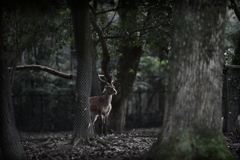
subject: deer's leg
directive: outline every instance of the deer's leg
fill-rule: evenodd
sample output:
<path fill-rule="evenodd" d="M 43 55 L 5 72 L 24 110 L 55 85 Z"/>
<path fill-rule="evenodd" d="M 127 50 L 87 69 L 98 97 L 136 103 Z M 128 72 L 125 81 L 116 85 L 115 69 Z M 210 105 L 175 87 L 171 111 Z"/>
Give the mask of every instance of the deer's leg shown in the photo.
<path fill-rule="evenodd" d="M 107 134 L 108 134 L 108 122 L 107 124 L 108 120 L 108 116 L 110 115 L 105 115 L 105 119 L 104 128 L 104 133 Z"/>
<path fill-rule="evenodd" d="M 92 115 L 91 119 L 92 118 L 93 127 L 95 130 L 95 121 L 97 120 L 98 116 L 99 115 Z"/>
<path fill-rule="evenodd" d="M 105 121 L 104 116 L 105 115 L 101 114 L 101 135 L 103 135 L 103 130 L 104 128 L 103 129 Z"/>

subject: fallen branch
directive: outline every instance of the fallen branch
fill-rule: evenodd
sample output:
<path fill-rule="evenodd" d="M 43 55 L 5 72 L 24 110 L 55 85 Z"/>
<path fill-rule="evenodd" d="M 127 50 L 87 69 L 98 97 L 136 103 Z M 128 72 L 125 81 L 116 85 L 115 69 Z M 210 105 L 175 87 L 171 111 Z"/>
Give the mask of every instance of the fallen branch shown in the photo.
<path fill-rule="evenodd" d="M 33 144 L 31 144 L 24 147 L 28 149 L 31 148 L 36 148 L 44 146 L 52 143 L 51 141 L 43 141 L 45 142 L 41 142 Z"/>
<path fill-rule="evenodd" d="M 32 70 L 36 72 L 44 71 L 53 75 L 63 78 L 68 79 L 72 79 L 73 77 L 74 76 L 70 74 L 66 74 L 62 72 L 58 71 L 48 67 L 39 65 L 26 65 L 22 66 L 17 66 L 15 69 L 15 71 L 30 70 Z M 9 67 L 9 70 L 13 69 L 11 68 L 13 67 Z"/>
<path fill-rule="evenodd" d="M 64 141 L 60 140 L 52 141 L 48 140 L 48 141 L 41 142 L 25 146 L 25 148 L 36 148 L 43 147 L 52 148 L 56 146 L 61 146 L 71 144 L 71 140 L 66 140 Z"/>

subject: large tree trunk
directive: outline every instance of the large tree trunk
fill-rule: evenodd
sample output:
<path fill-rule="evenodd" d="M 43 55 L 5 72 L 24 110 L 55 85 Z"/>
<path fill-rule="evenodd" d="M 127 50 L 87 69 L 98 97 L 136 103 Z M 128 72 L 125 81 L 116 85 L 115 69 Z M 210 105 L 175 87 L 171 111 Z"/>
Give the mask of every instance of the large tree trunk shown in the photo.
<path fill-rule="evenodd" d="M 77 73 L 75 91 L 75 116 L 74 131 L 74 135 L 73 142 L 74 146 L 78 144 L 78 142 L 87 140 L 93 136 L 93 129 L 91 123 L 89 104 L 89 100 L 91 88 L 92 65 L 91 62 L 92 61 L 91 56 L 91 51 L 90 49 L 91 43 L 90 29 L 88 0 L 69 0 L 69 4 L 71 9 L 72 15 L 74 32 L 77 64 Z"/>
<path fill-rule="evenodd" d="M 96 58 L 97 54 L 96 53 L 94 43 L 92 39 L 90 43 L 91 45 L 90 49 L 91 48 L 92 64 L 92 82 L 91 93 L 91 97 L 94 96 L 99 96 L 101 94 L 100 83 L 98 77 L 96 62 Z"/>
<path fill-rule="evenodd" d="M 223 47 L 224 21 L 226 10 L 226 0 L 212 0 L 204 1 L 198 0 L 192 1 L 184 0 L 176 1 L 175 10 L 173 48 L 170 63 L 170 69 L 164 121 L 164 125 L 161 133 L 157 141 L 150 150 L 147 157 L 150 159 L 210 159 L 234 159 L 226 145 L 222 132 L 221 114 L 222 94 L 222 72 L 223 60 L 222 55 L 224 52 Z"/>
<path fill-rule="evenodd" d="M 133 42 L 138 40 L 134 33 L 128 36 L 126 32 L 126 37 L 123 38 L 120 46 L 120 51 L 122 54 L 118 60 L 117 69 L 117 81 L 115 82 L 116 88 L 119 94 L 113 98 L 113 107 L 109 117 L 109 124 L 110 128 L 117 132 L 122 132 L 125 130 L 126 118 L 126 112 L 128 101 L 129 96 L 132 91 L 133 85 L 137 72 L 140 60 L 142 53 L 142 45 L 137 45 Z M 136 15 L 137 7 L 135 1 L 131 0 L 121 0 L 120 5 L 119 18 L 124 31 L 129 31 L 133 30 L 133 26 L 136 26 Z"/>
<path fill-rule="evenodd" d="M 133 47 L 124 47 L 122 48 L 123 54 L 119 59 L 118 64 L 118 69 L 117 67 L 118 72 L 117 76 L 118 80 L 115 84 L 118 92 L 118 95 L 114 98 L 112 103 L 113 107 L 109 117 L 109 124 L 110 128 L 117 132 L 122 132 L 125 130 L 125 126 L 126 122 L 125 123 L 126 115 L 126 110 L 129 96 L 132 91 L 133 84 L 135 80 L 136 75 L 142 53 L 142 46 L 135 46 Z"/>
<path fill-rule="evenodd" d="M 2 156 L 1 154 L 0 157 L 1 158 L 8 160 L 14 160 L 16 159 L 23 160 L 27 159 L 21 143 L 20 138 L 18 132 L 16 128 L 14 114 L 12 100 L 11 93 L 10 82 L 7 63 L 6 56 L 3 51 L 3 31 L 2 33 L 3 27 L 2 23 L 3 21 L 3 13 L 2 6 L 0 6 L 0 115 L 0 144 Z"/>

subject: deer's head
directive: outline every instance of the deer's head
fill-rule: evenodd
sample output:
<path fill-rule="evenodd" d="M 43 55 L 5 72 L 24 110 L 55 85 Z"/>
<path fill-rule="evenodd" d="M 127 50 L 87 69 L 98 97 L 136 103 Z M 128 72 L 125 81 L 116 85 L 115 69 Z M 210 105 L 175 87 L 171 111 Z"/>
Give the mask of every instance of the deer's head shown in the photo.
<path fill-rule="evenodd" d="M 99 80 L 104 83 L 106 84 L 103 91 L 103 94 L 112 95 L 117 95 L 117 92 L 114 85 L 115 79 L 115 78 L 111 72 L 110 74 L 112 78 L 111 83 L 109 83 L 106 81 L 100 78 L 99 73 L 98 76 Z"/>

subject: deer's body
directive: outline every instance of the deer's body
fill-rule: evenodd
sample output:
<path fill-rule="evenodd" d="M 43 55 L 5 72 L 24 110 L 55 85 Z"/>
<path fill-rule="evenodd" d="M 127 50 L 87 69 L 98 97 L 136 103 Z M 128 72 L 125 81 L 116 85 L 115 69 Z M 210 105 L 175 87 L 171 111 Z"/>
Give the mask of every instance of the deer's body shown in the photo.
<path fill-rule="evenodd" d="M 106 85 L 104 91 L 103 90 L 104 95 L 100 96 L 91 97 L 90 100 L 90 111 L 92 116 L 92 120 L 93 126 L 94 126 L 96 119 L 97 121 L 98 115 L 101 119 L 101 124 L 102 122 L 101 129 L 102 134 L 104 128 L 106 133 L 106 125 L 108 117 L 112 108 L 111 102 L 112 100 L 112 96 L 117 94 L 117 90 L 116 92 L 115 87 L 113 84 L 115 80 L 114 79 L 113 75 L 111 74 L 112 75 L 112 79 L 111 84 L 108 83 L 100 78 L 98 74 L 98 76 L 100 81 L 101 81 L 107 84 Z"/>
<path fill-rule="evenodd" d="M 106 95 L 106 94 L 102 96 L 98 96 L 92 97 L 90 99 L 90 107 L 91 105 L 90 110 L 92 115 L 93 123 L 94 124 L 97 119 L 98 116 L 101 117 L 101 118 L 105 124 L 106 119 L 107 119 L 112 108 L 111 102 L 112 98 L 112 95 Z"/>

